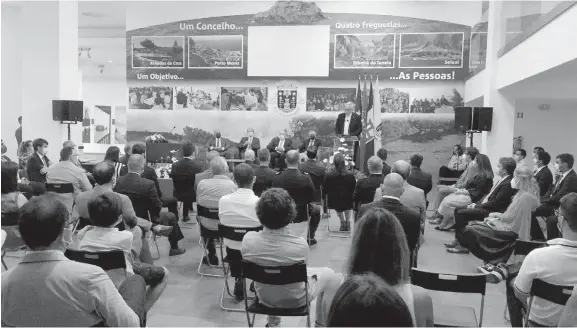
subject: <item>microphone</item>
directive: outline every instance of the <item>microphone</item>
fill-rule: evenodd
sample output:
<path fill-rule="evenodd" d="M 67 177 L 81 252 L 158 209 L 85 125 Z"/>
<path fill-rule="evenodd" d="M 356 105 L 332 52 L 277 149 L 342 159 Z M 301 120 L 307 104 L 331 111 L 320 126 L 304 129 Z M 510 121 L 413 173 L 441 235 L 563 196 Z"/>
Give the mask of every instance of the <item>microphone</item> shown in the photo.
<path fill-rule="evenodd" d="M 176 128 L 176 126 L 173 126 L 172 130 L 168 133 L 171 134 L 172 134 Z"/>

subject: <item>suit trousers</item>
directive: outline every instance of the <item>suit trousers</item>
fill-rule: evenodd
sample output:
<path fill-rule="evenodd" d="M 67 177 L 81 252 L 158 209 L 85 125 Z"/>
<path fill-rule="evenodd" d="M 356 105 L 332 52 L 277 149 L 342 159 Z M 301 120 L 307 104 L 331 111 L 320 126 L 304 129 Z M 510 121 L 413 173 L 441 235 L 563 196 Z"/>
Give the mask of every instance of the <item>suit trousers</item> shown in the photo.
<path fill-rule="evenodd" d="M 141 323 L 141 327 L 145 327 L 146 321 L 145 294 L 146 296 L 146 284 L 144 280 L 141 276 L 137 275 L 133 275 L 127 277 L 121 285 L 119 286 L 118 290 L 120 294 L 123 298 L 128 306 L 136 313 L 139 318 Z"/>
<path fill-rule="evenodd" d="M 172 249 L 178 248 L 178 242 L 185 237 L 184 236 L 179 226 L 177 217 L 173 213 L 167 212 L 161 212 L 159 218 L 152 224 L 158 224 L 166 226 L 170 226 L 174 228 L 168 236 L 168 238 L 170 245 Z"/>
<path fill-rule="evenodd" d="M 279 152 L 274 151 L 270 153 L 271 162 L 270 160 L 270 167 L 273 169 L 278 168 L 282 170 L 286 168 L 286 161 L 285 163 L 286 154 L 283 152 L 279 153 Z"/>
<path fill-rule="evenodd" d="M 166 195 L 162 195 L 161 200 L 163 208 L 164 207 L 168 208 L 169 212 L 175 215 L 176 217 L 177 222 L 178 220 L 178 208 L 177 201 L 174 197 Z"/>
<path fill-rule="evenodd" d="M 468 208 L 456 208 L 454 214 L 455 212 L 455 239 L 458 239 L 463 230 L 468 224 L 469 222 L 478 221 L 483 221 L 490 213 L 489 211 L 481 208 Z"/>

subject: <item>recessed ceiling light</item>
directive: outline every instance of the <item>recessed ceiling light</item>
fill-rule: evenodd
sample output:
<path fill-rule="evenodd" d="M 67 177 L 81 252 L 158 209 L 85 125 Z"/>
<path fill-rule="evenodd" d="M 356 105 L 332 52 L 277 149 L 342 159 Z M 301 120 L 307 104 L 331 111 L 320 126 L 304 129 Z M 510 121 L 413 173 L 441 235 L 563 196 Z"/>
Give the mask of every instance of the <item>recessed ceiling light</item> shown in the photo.
<path fill-rule="evenodd" d="M 83 12 L 82 15 L 85 16 L 95 18 L 100 18 L 106 16 L 105 14 L 96 12 Z"/>

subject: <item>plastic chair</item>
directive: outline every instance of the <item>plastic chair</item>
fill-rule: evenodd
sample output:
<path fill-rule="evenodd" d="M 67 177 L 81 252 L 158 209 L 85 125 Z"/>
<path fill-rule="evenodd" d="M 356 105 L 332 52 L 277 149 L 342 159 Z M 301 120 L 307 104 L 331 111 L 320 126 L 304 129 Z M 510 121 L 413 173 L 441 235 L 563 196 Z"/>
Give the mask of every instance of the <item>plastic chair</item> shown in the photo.
<path fill-rule="evenodd" d="M 122 250 L 118 250 L 102 252 L 92 252 L 68 249 L 65 252 L 65 256 L 69 259 L 73 261 L 89 264 L 97 266 L 101 268 L 105 271 L 116 269 L 123 269 L 126 277 L 127 274 L 126 269 L 126 261 L 124 253 Z"/>
<path fill-rule="evenodd" d="M 529 322 L 529 317 L 534 297 L 538 297 L 561 306 L 565 306 L 573 291 L 574 286 L 568 286 L 556 285 L 548 283 L 536 278 L 533 280 L 528 303 L 528 307 L 524 319 L 524 327 L 527 327 Z"/>
<path fill-rule="evenodd" d="M 239 242 L 242 242 L 245 234 L 251 231 L 261 231 L 263 226 L 255 227 L 238 227 L 226 226 L 219 223 L 219 234 L 222 239 L 226 239 Z M 232 299 L 234 296 L 231 292 L 228 282 L 228 278 L 230 275 L 230 260 L 228 268 L 225 264 L 223 260 L 223 265 L 224 285 L 222 291 L 220 302 L 220 308 L 226 311 L 244 312 L 244 309 L 232 308 L 228 308 L 223 305 L 225 290 Z M 224 252 L 224 244 L 222 241 L 219 248 L 222 259 L 225 259 Z"/>
<path fill-rule="evenodd" d="M 481 294 L 481 299 L 479 319 L 474 308 L 454 305 L 439 305 L 435 306 L 435 326 L 444 327 L 463 327 L 482 326 L 484 307 L 484 301 L 486 289 L 486 278 L 484 274 L 469 274 L 465 275 L 457 274 L 450 274 L 431 272 L 418 269 L 412 267 L 411 274 L 411 283 L 424 289 L 447 292 L 474 294 Z"/>
<path fill-rule="evenodd" d="M 241 277 L 243 281 L 244 288 L 245 308 L 248 326 L 253 328 L 256 314 L 279 316 L 307 316 L 307 327 L 310 327 L 310 316 L 308 292 L 308 280 L 306 263 L 300 263 L 288 266 L 262 266 L 243 260 Z M 246 292 L 247 289 L 246 278 L 256 282 L 264 284 L 281 286 L 295 283 L 304 282 L 304 292 L 306 296 L 306 304 L 297 308 L 273 308 L 260 304 L 257 299 L 253 303 L 249 305 Z M 251 312 L 253 314 L 251 320 L 250 316 Z"/>
<path fill-rule="evenodd" d="M 21 237 L 19 230 L 19 228 L 16 224 L 15 226 L 2 226 L 2 230 L 5 235 L 1 249 L 1 263 L 5 270 L 9 270 L 4 260 L 4 258 L 8 252 L 19 252 L 25 248 L 25 244 Z"/>
<path fill-rule="evenodd" d="M 72 209 L 74 205 L 74 201 L 75 197 L 73 183 L 46 183 L 46 192 L 55 194 L 56 198 L 63 202 L 66 206 L 69 212 L 72 213 Z"/>
<path fill-rule="evenodd" d="M 218 209 L 210 209 L 203 206 L 197 204 L 197 216 L 198 224 L 200 232 L 200 239 L 199 243 L 203 250 L 197 271 L 201 276 L 205 276 L 219 278 L 224 278 L 224 275 L 215 274 L 207 273 L 201 270 L 203 263 L 202 259 L 206 257 L 207 261 L 207 265 L 211 268 L 217 268 L 221 266 L 211 265 L 209 261 L 208 255 L 209 255 L 207 247 L 208 239 L 213 239 L 214 243 L 220 240 L 220 235 L 218 230 L 212 230 L 205 228 L 202 224 L 200 220 L 200 216 L 210 219 L 215 220 L 219 223 Z M 224 263 L 222 263 L 222 257 L 221 260 L 222 266 L 224 269 Z"/>

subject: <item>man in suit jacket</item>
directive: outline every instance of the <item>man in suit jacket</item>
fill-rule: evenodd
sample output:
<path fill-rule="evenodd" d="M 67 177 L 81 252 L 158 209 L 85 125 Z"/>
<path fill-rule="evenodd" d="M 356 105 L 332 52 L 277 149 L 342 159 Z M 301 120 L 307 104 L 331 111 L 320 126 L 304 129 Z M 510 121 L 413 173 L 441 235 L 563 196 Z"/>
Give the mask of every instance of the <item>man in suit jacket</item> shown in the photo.
<path fill-rule="evenodd" d="M 121 157 L 119 158 L 119 162 L 126 166 L 128 161 L 128 159 L 132 153 L 132 148 L 134 144 L 130 142 L 127 142 L 124 148 L 124 152 L 125 154 Z"/>
<path fill-rule="evenodd" d="M 386 162 L 388 154 L 386 149 L 384 148 L 380 148 L 377 152 L 377 154 L 376 154 L 382 161 L 382 170 L 383 178 L 391 172 L 391 168 Z"/>
<path fill-rule="evenodd" d="M 253 186 L 253 190 L 256 196 L 260 197 L 261 193 L 272 187 L 273 182 L 276 175 L 275 171 L 269 167 L 270 161 L 270 154 L 268 149 L 260 149 L 258 152 L 259 166 L 253 170 L 256 178 Z"/>
<path fill-rule="evenodd" d="M 202 172 L 202 167 L 199 162 L 194 161 L 193 155 L 196 147 L 190 142 L 187 142 L 182 145 L 183 158 L 172 165 L 171 171 L 170 175 L 173 181 L 174 190 L 173 195 L 176 199 L 183 202 L 183 222 L 187 222 L 191 219 L 188 216 L 190 210 L 196 200 L 196 196 L 194 187 L 196 174 Z"/>
<path fill-rule="evenodd" d="M 322 146 L 320 145 L 322 144 L 321 140 L 316 138 L 316 131 L 311 129 L 309 132 L 309 138 L 306 140 L 304 140 L 299 148 L 299 152 L 303 152 L 307 151 L 308 148 L 312 148 L 315 149 L 315 152 L 319 150 L 317 149 Z"/>
<path fill-rule="evenodd" d="M 335 133 L 337 136 L 342 135 L 354 136 L 359 137 L 362 132 L 362 120 L 359 114 L 354 113 L 354 103 L 348 102 L 345 106 L 345 113 L 340 113 L 336 121 L 335 128 Z M 356 163 L 358 163 L 357 158 L 357 154 L 359 145 L 357 141 L 354 150 L 354 158 Z"/>
<path fill-rule="evenodd" d="M 311 178 L 306 174 L 299 171 L 298 166 L 300 157 L 298 151 L 292 150 L 286 154 L 286 159 L 287 169 L 275 177 L 272 187 L 285 189 L 294 200 L 297 208 L 297 216 L 292 223 L 306 222 L 308 219 L 306 215 L 308 209 L 310 218 L 309 227 L 310 238 L 308 241 L 309 245 L 315 245 L 317 242 L 314 237 L 320 221 L 320 208 L 311 204 L 315 199 L 315 189 Z"/>
<path fill-rule="evenodd" d="M 129 158 L 128 165 L 128 173 L 118 178 L 115 186 L 113 190 L 118 193 L 124 194 L 130 197 L 138 197 L 142 199 L 140 204 L 133 203 L 137 216 L 150 219 L 154 226 L 160 225 L 172 227 L 172 229 L 166 229 L 153 227 L 153 230 L 160 234 L 164 231 L 168 236 L 170 247 L 169 256 L 184 254 L 185 249 L 178 246 L 178 242 L 184 237 L 178 223 L 178 219 L 173 213 L 161 212 L 162 206 L 162 202 L 157 193 L 157 188 L 152 180 L 142 177 L 145 166 L 145 157 L 136 153 Z M 146 212 L 140 211 L 145 208 Z"/>
<path fill-rule="evenodd" d="M 237 152 L 238 150 L 230 144 L 227 140 L 222 138 L 220 130 L 216 129 L 214 133 L 215 137 L 210 139 L 207 145 L 208 151 L 218 151 L 219 155 L 228 159 L 231 159 L 238 155 Z"/>
<path fill-rule="evenodd" d="M 39 138 L 33 141 L 34 154 L 31 155 L 27 163 L 26 172 L 28 176 L 28 180 L 36 182 L 45 183 L 47 170 L 52 163 L 46 155 L 48 151 L 48 143 L 45 139 Z"/>
<path fill-rule="evenodd" d="M 426 197 L 431 190 L 433 185 L 432 176 L 430 173 L 424 172 L 420 168 L 423 160 L 423 156 L 419 154 L 414 154 L 410 159 L 411 170 L 407 180 L 409 184 L 414 186 L 423 190 Z"/>
<path fill-rule="evenodd" d="M 254 130 L 253 128 L 249 128 L 248 130 L 247 128 L 247 136 L 241 138 L 240 142 L 239 142 L 238 146 L 240 153 L 241 156 L 243 156 L 245 150 L 248 148 L 252 149 L 256 154 L 259 149 L 260 149 L 260 142 L 259 138 L 255 137 L 254 136 Z"/>
<path fill-rule="evenodd" d="M 567 194 L 573 192 L 577 192 L 577 175 L 573 169 L 574 161 L 574 157 L 570 154 L 564 153 L 557 155 L 555 167 L 560 174 L 555 184 L 551 186 L 545 196 L 541 198 L 541 206 L 533 213 L 532 220 L 531 235 L 533 239 L 542 239 L 544 237 L 540 228 L 538 229 L 537 217 L 541 216 L 546 217 L 547 229 L 547 240 L 555 239 L 560 237 L 559 231 L 557 227 L 558 219 L 553 212 L 559 207 L 561 198 Z"/>
<path fill-rule="evenodd" d="M 370 174 L 368 177 L 361 179 L 357 181 L 353 198 L 354 202 L 354 207 L 357 211 L 361 205 L 367 204 L 373 202 L 375 194 L 376 189 L 380 187 L 383 182 L 385 176 L 382 173 L 383 161 L 377 156 L 371 156 L 367 162 L 367 166 Z"/>
<path fill-rule="evenodd" d="M 535 153 L 533 160 L 535 165 L 534 176 L 539 186 L 540 190 L 540 197 L 544 197 L 549 189 L 553 184 L 553 175 L 548 166 L 550 162 L 551 158 L 550 154 L 544 151 Z"/>
<path fill-rule="evenodd" d="M 286 130 L 282 130 L 279 132 L 279 136 L 273 138 L 268 145 L 267 148 L 269 150 L 271 158 L 271 168 L 275 169 L 276 168 L 282 170 L 286 167 L 285 160 L 285 156 L 288 151 L 292 149 L 292 140 L 286 138 Z"/>
<path fill-rule="evenodd" d="M 311 147 L 306 151 L 307 160 L 303 162 L 299 163 L 299 170 L 304 173 L 309 174 L 315 186 L 315 202 L 321 203 L 325 196 L 322 194 L 320 189 L 322 189 L 325 177 L 326 169 L 325 165 L 321 164 L 316 160 L 317 156 L 317 152 L 316 149 Z M 328 213 L 328 208 L 326 208 L 326 204 L 323 202 L 324 207 L 323 209 L 323 213 Z M 313 180 L 319 178 L 315 185 L 315 180 Z M 313 175 L 317 178 L 314 178 L 310 175 Z"/>
<path fill-rule="evenodd" d="M 413 263 L 413 254 L 418 242 L 421 231 L 421 214 L 404 205 L 400 199 L 401 194 L 404 193 L 404 187 L 405 181 L 399 174 L 391 173 L 384 178 L 382 189 L 382 196 L 379 200 L 369 204 L 362 205 L 356 216 L 357 219 L 361 218 L 368 210 L 375 208 L 382 208 L 387 210 L 394 214 L 398 219 L 403 227 L 411 254 L 411 263 Z"/>
<path fill-rule="evenodd" d="M 178 221 L 178 209 L 177 200 L 172 196 L 163 194 L 160 188 L 156 172 L 151 166 L 145 165 L 142 172 L 141 176 L 146 179 L 153 181 L 156 188 L 158 197 L 162 202 L 162 207 L 167 207 L 169 211 L 175 215 Z M 141 155 L 146 159 L 146 145 L 138 143 L 133 146 L 132 151 L 132 155 Z M 122 176 L 128 173 L 128 167 L 124 166 L 120 171 L 120 175 Z"/>

